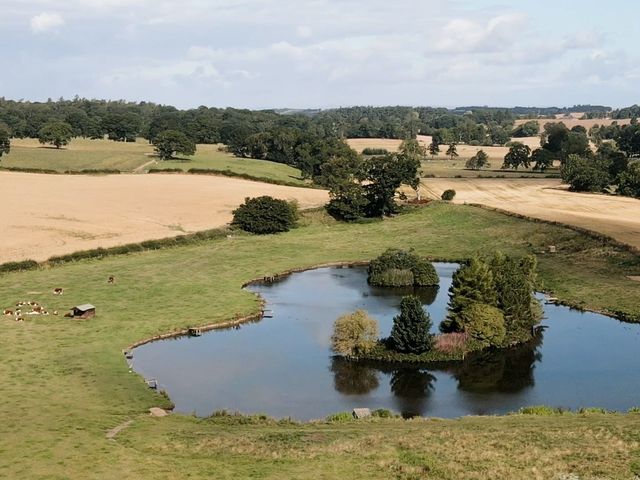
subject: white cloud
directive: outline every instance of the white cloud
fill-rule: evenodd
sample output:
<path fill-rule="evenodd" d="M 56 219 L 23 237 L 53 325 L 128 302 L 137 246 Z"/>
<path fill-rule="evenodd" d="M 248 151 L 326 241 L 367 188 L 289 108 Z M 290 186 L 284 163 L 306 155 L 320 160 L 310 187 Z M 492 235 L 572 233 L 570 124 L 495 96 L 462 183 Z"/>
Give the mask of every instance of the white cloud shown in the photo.
<path fill-rule="evenodd" d="M 31 29 L 33 33 L 37 34 L 52 30 L 65 24 L 63 17 L 60 14 L 54 13 L 43 12 L 31 18 L 30 23 Z"/>
<path fill-rule="evenodd" d="M 634 89 L 638 73 L 638 54 L 633 50 L 631 6 L 617 24 L 592 17 L 566 15 L 570 8 L 558 0 L 551 17 L 544 13 L 548 0 L 501 2 L 485 0 L 325 0 L 0 0 L 0 53 L 16 67 L 2 76 L 3 95 L 16 98 L 40 98 L 79 95 L 159 101 L 185 107 L 200 104 L 257 107 L 331 106 L 362 103 L 385 104 L 534 103 L 539 97 L 546 103 L 575 101 L 582 78 L 600 82 L 602 95 L 618 98 Z M 31 22 L 32 33 L 56 32 L 47 43 L 36 37 L 15 38 Z M 617 50 L 627 52 L 626 60 Z"/>
<path fill-rule="evenodd" d="M 298 37 L 303 38 L 307 38 L 312 37 L 313 33 L 312 29 L 308 26 L 304 25 L 298 25 L 296 29 L 296 33 Z"/>
<path fill-rule="evenodd" d="M 434 51 L 447 54 L 457 53 L 490 52 L 498 51 L 507 48 L 522 35 L 526 28 L 527 22 L 527 16 L 520 13 L 498 15 L 483 22 L 466 18 L 457 18 L 449 21 L 439 33 L 438 38 L 434 43 Z"/>

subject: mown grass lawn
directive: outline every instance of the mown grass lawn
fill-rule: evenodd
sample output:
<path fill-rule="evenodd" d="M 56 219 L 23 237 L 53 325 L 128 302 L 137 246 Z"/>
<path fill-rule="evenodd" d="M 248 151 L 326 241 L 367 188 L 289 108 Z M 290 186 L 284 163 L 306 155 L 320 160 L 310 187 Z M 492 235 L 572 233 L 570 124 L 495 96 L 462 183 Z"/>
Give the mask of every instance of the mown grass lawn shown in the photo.
<path fill-rule="evenodd" d="M 67 264 L 62 266 L 0 276 L 0 307 L 11 308 L 19 300 L 37 300 L 52 312 L 90 301 L 98 307 L 95 319 L 77 322 L 58 316 L 28 318 L 23 324 L 0 316 L 0 378 L 3 400 L 0 404 L 0 478 L 549 478 L 571 472 L 587 477 L 630 478 L 638 455 L 640 414 L 544 417 L 518 416 L 415 421 L 385 420 L 340 424 L 294 424 L 233 418 L 199 419 L 177 415 L 161 419 L 148 418 L 147 408 L 166 405 L 166 400 L 146 387 L 142 378 L 129 371 L 121 350 L 139 339 L 181 328 L 220 321 L 254 312 L 258 305 L 256 297 L 240 288 L 245 281 L 293 268 L 329 262 L 370 259 L 389 246 L 403 246 L 435 259 L 459 260 L 476 252 L 496 249 L 519 254 L 539 251 L 549 244 L 557 245 L 561 254 L 539 256 L 541 281 L 563 299 L 592 308 L 639 312 L 640 284 L 624 278 L 639 269 L 640 262 L 636 256 L 561 227 L 531 222 L 472 207 L 436 203 L 401 216 L 376 223 L 356 225 L 337 224 L 318 211 L 305 214 L 300 228 L 286 234 L 262 237 L 239 234 L 194 245 Z M 112 440 L 105 439 L 106 431 L 132 418 L 135 423 Z M 54 286 L 66 289 L 63 297 L 51 294 Z M 106 283 L 110 274 L 117 278 L 113 286 Z"/>

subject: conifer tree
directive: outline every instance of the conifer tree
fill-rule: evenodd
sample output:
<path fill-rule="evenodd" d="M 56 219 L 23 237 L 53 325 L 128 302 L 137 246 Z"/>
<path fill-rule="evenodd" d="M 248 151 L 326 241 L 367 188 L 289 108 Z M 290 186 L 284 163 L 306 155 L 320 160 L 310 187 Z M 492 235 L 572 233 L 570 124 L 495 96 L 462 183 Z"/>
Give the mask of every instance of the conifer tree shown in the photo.
<path fill-rule="evenodd" d="M 526 257 L 518 260 L 497 252 L 491 260 L 490 265 L 493 272 L 496 296 L 496 306 L 504 313 L 507 338 L 511 341 L 524 341 L 530 338 L 532 328 L 538 321 L 538 315 L 534 308 L 535 302 L 533 295 L 535 284 L 535 272 L 536 262 L 534 257 Z"/>
<path fill-rule="evenodd" d="M 440 328 L 443 332 L 461 331 L 460 314 L 465 308 L 474 303 L 478 303 L 496 306 L 496 295 L 493 274 L 489 266 L 477 256 L 473 256 L 467 265 L 463 266 L 455 272 L 452 278 L 452 284 L 449 290 L 449 313 L 447 319 L 441 323 Z"/>
<path fill-rule="evenodd" d="M 433 336 L 430 332 L 432 323 L 430 317 L 423 309 L 420 300 L 414 296 L 406 296 L 402 298 L 400 306 L 400 314 L 394 318 L 390 339 L 392 348 L 399 352 L 406 353 L 421 354 L 431 349 L 433 344 Z"/>
<path fill-rule="evenodd" d="M 439 154 L 440 150 L 440 146 L 437 138 L 434 136 L 428 148 L 428 151 L 432 158 L 432 159 Z"/>

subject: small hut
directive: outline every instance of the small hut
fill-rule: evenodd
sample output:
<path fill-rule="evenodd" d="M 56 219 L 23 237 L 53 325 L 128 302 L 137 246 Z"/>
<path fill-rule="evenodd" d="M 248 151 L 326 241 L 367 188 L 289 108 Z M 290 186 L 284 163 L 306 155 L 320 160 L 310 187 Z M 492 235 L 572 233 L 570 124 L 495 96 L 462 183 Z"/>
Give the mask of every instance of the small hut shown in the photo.
<path fill-rule="evenodd" d="M 82 304 L 84 305 L 79 305 L 72 308 L 72 312 L 73 318 L 86 319 L 90 318 L 95 316 L 96 312 L 96 307 L 90 304 Z"/>
<path fill-rule="evenodd" d="M 366 418 L 371 416 L 371 410 L 368 408 L 354 408 L 352 414 L 355 419 L 359 419 Z"/>

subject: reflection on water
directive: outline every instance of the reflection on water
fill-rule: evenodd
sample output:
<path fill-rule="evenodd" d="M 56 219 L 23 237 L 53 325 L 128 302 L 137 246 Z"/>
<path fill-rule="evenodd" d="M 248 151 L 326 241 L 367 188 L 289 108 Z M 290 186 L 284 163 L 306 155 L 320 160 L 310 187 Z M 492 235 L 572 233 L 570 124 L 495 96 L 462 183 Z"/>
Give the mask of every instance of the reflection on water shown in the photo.
<path fill-rule="evenodd" d="M 515 393 L 534 385 L 534 370 L 536 362 L 541 361 L 541 354 L 538 349 L 542 344 L 542 332 L 532 342 L 510 349 L 470 353 L 462 362 L 453 362 L 440 365 L 408 365 L 347 359 L 337 356 L 331 359 L 331 371 L 334 375 L 334 389 L 345 395 L 365 395 L 379 387 L 381 377 L 387 378 L 397 411 L 404 417 L 418 416 L 427 411 L 426 404 L 431 393 L 435 390 L 436 372 L 446 372 L 456 380 L 458 389 L 474 393 Z"/>
<path fill-rule="evenodd" d="M 378 371 L 374 368 L 369 367 L 360 363 L 350 361 L 341 357 L 333 357 L 331 364 L 331 371 L 334 376 L 334 387 L 336 391 L 345 395 L 364 395 L 378 388 L 379 382 Z"/>
<path fill-rule="evenodd" d="M 539 333 L 534 340 L 524 345 L 505 350 L 475 352 L 470 354 L 461 362 L 455 365 L 450 371 L 458 382 L 458 388 L 464 391 L 478 393 L 494 392 L 515 393 L 523 389 L 534 385 L 534 370 L 536 362 L 541 361 L 542 356 L 538 349 L 542 342 L 543 333 Z"/>
<path fill-rule="evenodd" d="M 402 296 L 408 293 L 418 293 L 433 321 L 433 332 L 445 315 L 451 277 L 457 266 L 453 264 L 436 264 L 441 281 L 437 289 L 382 289 L 366 285 L 366 268 L 325 268 L 294 274 L 269 285 L 254 285 L 249 289 L 262 294 L 274 316 L 242 328 L 208 332 L 200 337 L 157 342 L 134 349 L 133 368 L 146 378 L 155 378 L 176 404 L 176 411 L 206 415 L 219 408 L 247 413 L 263 412 L 278 417 L 290 417 L 306 420 L 357 407 L 386 408 L 408 417 L 418 415 L 453 417 L 470 414 L 493 414 L 514 411 L 526 405 L 544 404 L 569 408 L 596 406 L 623 411 L 640 403 L 640 325 L 623 324 L 601 315 L 577 312 L 561 306 L 544 305 L 546 332 L 530 343 L 514 349 L 473 353 L 460 363 L 433 365 L 406 365 L 350 361 L 334 357 L 328 346 L 333 322 L 340 315 L 362 308 L 379 321 L 382 336 L 388 336 Z"/>

